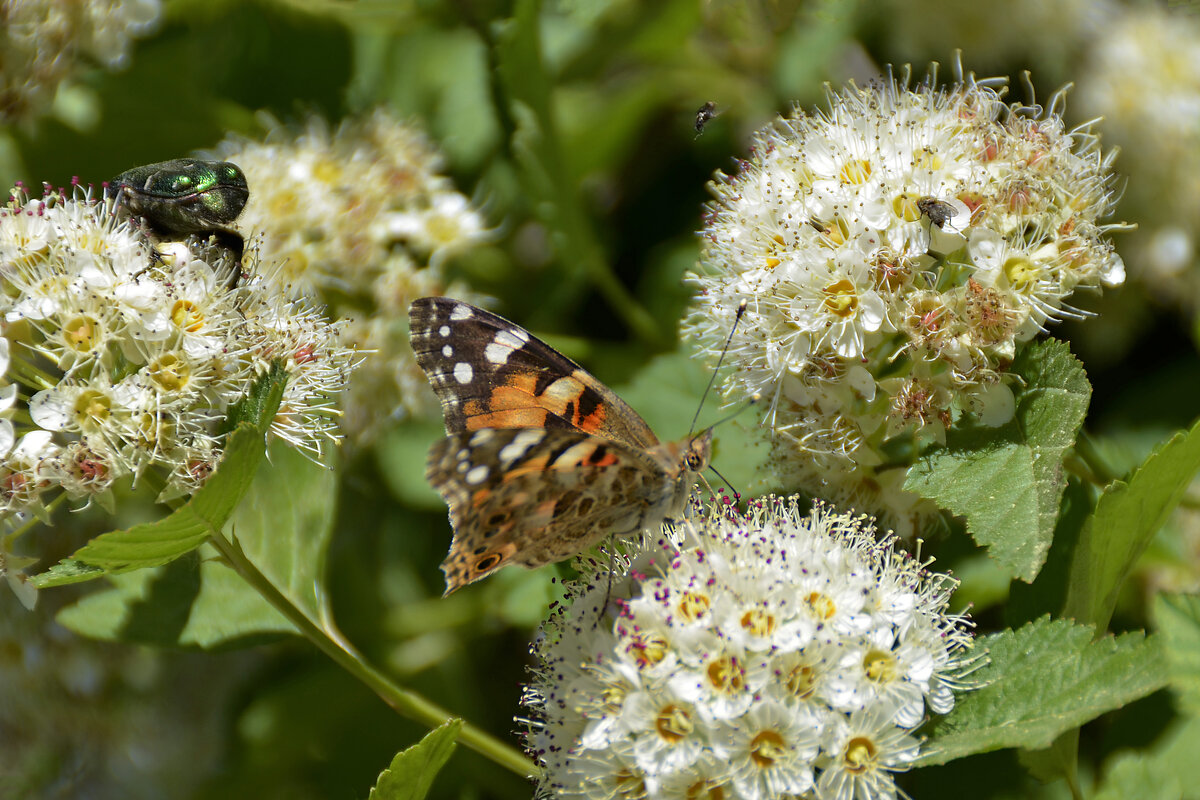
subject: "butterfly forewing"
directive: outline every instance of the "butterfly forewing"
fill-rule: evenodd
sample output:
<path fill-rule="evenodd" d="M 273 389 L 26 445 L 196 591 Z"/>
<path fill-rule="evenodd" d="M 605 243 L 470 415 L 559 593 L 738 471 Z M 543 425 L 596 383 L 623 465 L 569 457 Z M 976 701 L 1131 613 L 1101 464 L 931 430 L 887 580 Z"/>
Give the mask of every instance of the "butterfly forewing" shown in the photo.
<path fill-rule="evenodd" d="M 519 326 L 489 312 L 451 298 L 429 297 L 415 300 L 409 312 L 412 347 L 442 404 L 447 433 L 494 428 L 570 428 L 644 448 L 658 444 L 658 439 L 640 416 L 614 393 L 583 368 Z"/>
<path fill-rule="evenodd" d="M 710 431 L 681 443 L 662 444 L 634 410 L 581 367 L 522 328 L 495 315 L 451 298 L 432 297 L 415 300 L 409 312 L 412 347 L 443 406 L 447 436 L 431 448 L 426 477 L 447 501 L 455 537 L 442 567 L 447 579 L 447 594 L 512 562 L 532 568 L 580 554 L 607 536 L 632 534 L 680 514 L 695 472 L 708 466 Z"/>

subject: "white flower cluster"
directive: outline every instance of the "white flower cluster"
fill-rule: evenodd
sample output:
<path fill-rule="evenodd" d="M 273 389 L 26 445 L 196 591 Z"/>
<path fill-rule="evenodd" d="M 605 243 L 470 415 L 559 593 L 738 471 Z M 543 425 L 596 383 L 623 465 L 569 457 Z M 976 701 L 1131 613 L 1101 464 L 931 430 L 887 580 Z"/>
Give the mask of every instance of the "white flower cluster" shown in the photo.
<path fill-rule="evenodd" d="M 945 612 L 955 582 L 894 549 L 891 537 L 876 541 L 869 519 L 838 514 L 823 505 L 801 516 L 794 500 L 770 498 L 753 503 L 747 515 L 716 509 L 682 523 L 683 550 L 658 549 L 658 559 L 612 591 L 629 597 L 611 628 L 597 623 L 595 609 L 607 591 L 601 578 L 548 621 L 534 650 L 540 664 L 525 697 L 534 717 L 527 744 L 546 767 L 543 795 L 583 798 L 643 797 L 650 798 L 736 797 L 752 800 L 800 796 L 829 800 L 873 800 L 898 796 L 892 773 L 905 770 L 919 755 L 919 741 L 911 733 L 930 712 L 950 712 L 971 641 L 966 619 Z"/>
<path fill-rule="evenodd" d="M 214 266 L 215 254 L 173 243 L 173 255 L 154 254 L 143 236 L 127 222 L 117 222 L 109 204 L 93 202 L 86 191 L 73 193 L 57 191 L 31 201 L 19 191 L 0 212 L 0 274 L 8 290 L 0 298 L 4 362 L 0 435 L 0 513 L 42 512 L 47 492 L 110 503 L 109 489 L 122 476 L 142 474 L 152 466 L 166 475 L 160 500 L 188 494 L 203 484 L 220 460 L 224 444 L 222 428 L 229 407 L 245 397 L 272 362 L 283 361 L 289 381 L 271 432 L 316 454 L 336 434 L 332 396 L 343 386 L 357 357 L 336 343 L 336 329 L 317 312 L 287 297 L 270 275 L 260 274 L 231 290 Z"/>
<path fill-rule="evenodd" d="M 74 73 L 83 69 L 80 62 L 86 60 L 114 70 L 124 65 L 133 37 L 147 33 L 157 22 L 161 13 L 161 0 L 22 0 L 0 3 L 0 83 L 0 124 L 31 119 L 51 105 L 60 86 L 69 82 Z"/>
<path fill-rule="evenodd" d="M 1200 185 L 1195 178 L 1200 172 L 1200 20 L 1178 9 L 1170 10 L 1151 5 L 1132 8 L 1113 20 L 1094 41 L 1080 85 L 1080 104 L 1087 114 L 1104 115 L 1106 135 L 1122 147 L 1122 166 L 1139 179 L 1128 182 L 1121 206 L 1138 225 L 1138 231 L 1130 237 L 1131 263 L 1139 267 L 1134 277 L 1147 282 L 1160 295 L 1200 316 Z"/>
<path fill-rule="evenodd" d="M 268 119 L 271 130 L 263 143 L 236 138 L 220 144 L 215 157 L 240 165 L 252 191 L 238 226 L 262 235 L 259 252 L 263 263 L 278 264 L 296 293 L 314 293 L 335 317 L 345 317 L 342 340 L 373 354 L 353 378 L 344 401 L 343 430 L 354 439 L 367 440 L 384 420 L 409 413 L 428 414 L 438 407 L 408 345 L 407 310 L 412 300 L 422 296 L 450 294 L 474 300 L 460 287 L 449 287 L 441 266 L 448 256 L 487 239 L 482 216 L 442 173 L 441 156 L 419 131 L 379 111 L 362 119 L 347 122 L 331 133 L 321 119 L 313 119 L 297 137 Z"/>
<path fill-rule="evenodd" d="M 938 91 L 932 77 L 915 89 L 890 79 L 870 88 L 851 87 L 830 96 L 828 112 L 796 113 L 761 132 L 740 173 L 713 181 L 693 310 L 683 332 L 715 360 L 743 299 L 749 305 L 729 347 L 727 362 L 734 367 L 723 392 L 734 400 L 758 393 L 768 400 L 767 417 L 790 486 L 859 507 L 875 507 L 863 489 L 904 480 L 877 474 L 876 465 L 912 459 L 912 442 L 944 441 L 945 430 L 967 412 L 988 425 L 1003 425 L 1014 413 L 1007 371 L 1019 345 L 1060 317 L 1078 314 L 1065 303 L 1076 288 L 1120 285 L 1125 271 L 1098 221 L 1113 205 L 1111 160 L 1091 133 L 1065 129 L 1056 99 L 1049 109 L 1004 104 L 1000 92 L 973 80 Z"/>

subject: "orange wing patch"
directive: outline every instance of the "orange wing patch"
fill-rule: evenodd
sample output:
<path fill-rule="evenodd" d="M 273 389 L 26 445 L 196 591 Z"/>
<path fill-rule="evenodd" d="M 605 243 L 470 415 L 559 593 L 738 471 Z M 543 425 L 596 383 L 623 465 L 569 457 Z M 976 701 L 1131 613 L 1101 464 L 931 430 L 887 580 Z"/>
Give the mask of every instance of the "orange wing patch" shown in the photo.
<path fill-rule="evenodd" d="M 538 373 L 520 372 L 505 376 L 504 382 L 493 387 L 487 398 L 477 398 L 467 401 L 462 408 L 466 430 L 471 431 L 487 428 L 545 428 L 551 414 L 588 433 L 595 433 L 603 429 L 607 415 L 606 408 L 598 394 L 574 376 L 560 377 L 547 385 L 539 386 L 542 382 Z"/>

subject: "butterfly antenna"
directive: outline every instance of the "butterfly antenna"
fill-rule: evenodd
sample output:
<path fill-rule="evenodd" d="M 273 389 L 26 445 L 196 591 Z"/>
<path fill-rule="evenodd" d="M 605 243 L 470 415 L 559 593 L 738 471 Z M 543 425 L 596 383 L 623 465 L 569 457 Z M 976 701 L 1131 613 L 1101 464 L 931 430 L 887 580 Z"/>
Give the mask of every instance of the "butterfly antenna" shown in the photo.
<path fill-rule="evenodd" d="M 701 399 L 689 430 L 689 439 L 694 432 L 696 424 L 705 401 L 714 384 L 737 327 L 747 308 L 747 301 L 743 299 L 739 305 L 734 321 L 723 347 L 715 367 Z"/>
<path fill-rule="evenodd" d="M 741 406 L 727 415 L 721 418 L 708 427 L 715 427 L 729 421 L 743 413 L 744 411 L 760 402 L 762 398 L 760 394 L 755 393 Z"/>
<path fill-rule="evenodd" d="M 709 469 L 713 471 L 722 482 L 727 486 L 731 493 L 735 502 L 742 497 L 741 493 L 736 490 L 723 474 L 719 472 L 716 468 L 710 465 Z M 712 494 L 711 488 L 709 486 L 710 494 Z"/>

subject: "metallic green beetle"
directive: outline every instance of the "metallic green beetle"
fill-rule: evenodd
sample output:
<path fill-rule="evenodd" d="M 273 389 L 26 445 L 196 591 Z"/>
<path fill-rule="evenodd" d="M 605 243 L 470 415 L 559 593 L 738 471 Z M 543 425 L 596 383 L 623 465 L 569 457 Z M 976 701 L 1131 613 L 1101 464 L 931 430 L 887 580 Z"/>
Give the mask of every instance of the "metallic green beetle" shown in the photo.
<path fill-rule="evenodd" d="M 172 241 L 194 234 L 214 237 L 217 244 L 231 251 L 239 265 L 244 251 L 244 239 L 238 232 L 228 228 L 242 212 L 250 195 L 244 172 L 234 163 L 184 158 L 136 167 L 116 176 L 105 186 L 105 197 L 115 198 L 115 207 L 141 219 L 145 227 L 155 238 Z M 236 285 L 241 272 L 239 267 L 231 281 L 231 286 Z"/>
<path fill-rule="evenodd" d="M 166 236 L 178 236 L 218 229 L 234 222 L 241 213 L 248 199 L 249 191 L 245 176 L 238 166 L 229 162 L 204 161 L 195 159 L 178 159 L 133 168 L 120 174 L 109 182 L 105 195 L 113 197 L 131 213 L 140 217 L 155 231 Z"/>

